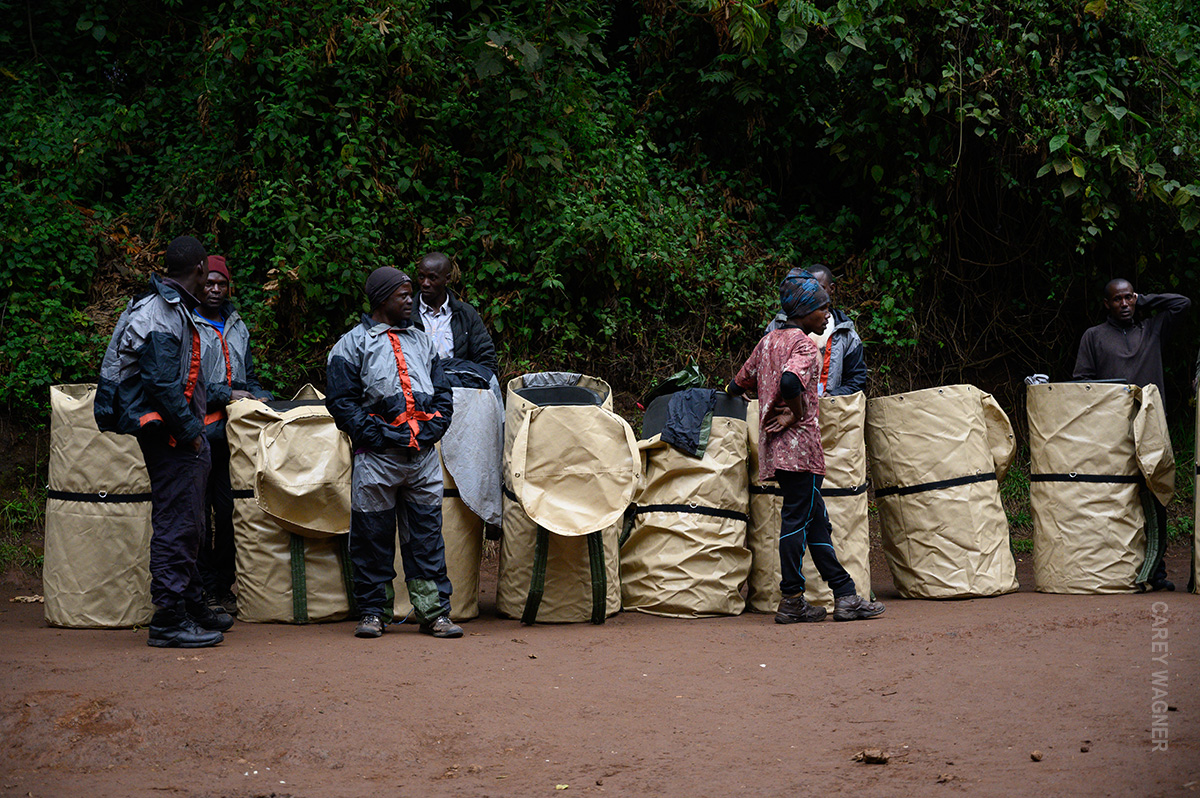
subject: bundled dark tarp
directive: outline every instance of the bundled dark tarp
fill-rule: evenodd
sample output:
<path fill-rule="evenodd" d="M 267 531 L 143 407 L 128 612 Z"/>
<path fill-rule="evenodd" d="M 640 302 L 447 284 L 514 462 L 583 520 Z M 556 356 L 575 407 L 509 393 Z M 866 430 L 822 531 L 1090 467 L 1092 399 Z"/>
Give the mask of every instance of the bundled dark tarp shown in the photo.
<path fill-rule="evenodd" d="M 1140 494 L 1145 484 L 1167 504 L 1174 490 L 1174 458 L 1157 387 L 1104 383 L 1056 383 L 1027 386 L 1031 460 L 1030 489 L 1034 531 L 1035 589 L 1055 593 L 1131 593 L 1148 580 L 1165 544 L 1165 529 L 1147 536 L 1147 523 L 1154 520 L 1153 509 L 1147 514 Z"/>
<path fill-rule="evenodd" d="M 516 378 L 507 385 L 504 470 L 505 498 L 497 593 L 497 611 L 504 616 L 521 618 L 522 622 L 599 622 L 621 610 L 618 543 L 622 520 L 640 476 L 640 460 L 630 426 L 612 411 L 611 390 L 606 382 L 584 375 L 562 372 L 541 372 Z"/>
<path fill-rule="evenodd" d="M 621 549 L 622 607 L 669 617 L 704 617 L 741 614 L 746 604 L 739 590 L 749 575 L 750 553 L 745 545 L 749 501 L 747 464 L 748 444 L 745 400 L 703 388 L 659 396 L 647 409 L 639 448 L 643 459 L 643 475 L 632 516 L 630 532 Z"/>
<path fill-rule="evenodd" d="M 149 554 L 151 531 L 150 480 L 135 436 L 99 432 L 92 413 L 96 388 L 94 384 L 57 385 L 51 388 L 51 440 L 48 495 L 46 508 L 43 580 L 45 619 L 50 625 L 83 628 L 117 628 L 148 624 L 154 610 L 150 598 Z"/>

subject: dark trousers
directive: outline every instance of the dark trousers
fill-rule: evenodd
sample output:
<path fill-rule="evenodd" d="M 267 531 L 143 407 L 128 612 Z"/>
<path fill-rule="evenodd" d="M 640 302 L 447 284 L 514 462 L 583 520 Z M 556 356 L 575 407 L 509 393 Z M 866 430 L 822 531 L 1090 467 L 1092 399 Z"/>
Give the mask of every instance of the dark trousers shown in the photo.
<path fill-rule="evenodd" d="M 230 478 L 230 456 L 227 439 L 222 438 L 211 442 L 211 469 L 208 479 L 205 517 L 206 533 L 199 553 L 198 566 L 204 589 L 213 595 L 220 595 L 232 589 L 235 578 L 235 548 L 233 518 L 234 502 Z"/>
<path fill-rule="evenodd" d="M 164 431 L 156 430 L 139 437 L 139 442 L 151 481 L 151 514 L 152 532 L 150 550 L 151 599 L 158 608 L 178 609 L 185 601 L 199 601 L 201 597 L 201 582 L 197 567 L 197 555 L 204 532 L 206 482 L 210 468 L 210 447 L 202 435 L 201 451 L 194 451 L 187 443 L 171 446 Z"/>
<path fill-rule="evenodd" d="M 442 475 L 440 461 L 436 451 L 430 450 L 411 458 L 404 454 L 357 452 L 354 457 L 351 500 L 352 511 L 349 550 L 354 569 L 355 596 L 360 615 L 373 614 L 388 620 L 392 610 L 391 584 L 396 577 L 394 562 L 398 538 L 408 594 L 418 620 L 431 621 L 450 612 L 451 584 L 447 575 L 442 527 Z"/>
<path fill-rule="evenodd" d="M 779 548 L 781 567 L 781 587 L 784 597 L 804 592 L 803 560 L 806 549 L 811 551 L 813 560 L 821 577 L 829 586 L 835 598 L 856 593 L 855 583 L 838 559 L 831 540 L 831 525 L 819 489 L 824 477 L 812 473 L 777 470 L 776 475 L 783 494 Z"/>

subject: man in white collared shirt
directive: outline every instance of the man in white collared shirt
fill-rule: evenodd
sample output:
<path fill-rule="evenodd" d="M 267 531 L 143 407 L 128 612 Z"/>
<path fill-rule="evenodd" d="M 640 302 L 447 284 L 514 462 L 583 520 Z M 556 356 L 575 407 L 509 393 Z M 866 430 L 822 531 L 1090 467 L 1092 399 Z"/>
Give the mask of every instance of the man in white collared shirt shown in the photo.
<path fill-rule="evenodd" d="M 448 288 L 456 272 L 448 256 L 440 252 L 432 252 L 419 259 L 417 267 L 417 282 L 419 289 L 412 318 L 415 325 L 426 332 L 433 340 L 439 356 L 443 358 L 460 358 L 483 366 L 498 376 L 498 367 L 494 345 L 477 311 L 469 304 L 456 297 Z"/>

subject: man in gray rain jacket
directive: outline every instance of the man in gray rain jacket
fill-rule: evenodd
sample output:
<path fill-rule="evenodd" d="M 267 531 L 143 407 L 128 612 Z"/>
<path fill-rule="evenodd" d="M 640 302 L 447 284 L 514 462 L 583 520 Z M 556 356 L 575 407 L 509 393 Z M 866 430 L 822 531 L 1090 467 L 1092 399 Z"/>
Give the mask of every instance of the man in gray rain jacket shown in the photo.
<path fill-rule="evenodd" d="M 206 533 L 198 559 L 198 566 L 209 607 L 236 615 L 237 605 L 232 589 L 235 578 L 235 547 L 232 515 L 234 506 L 229 467 L 230 456 L 226 434 L 226 407 L 233 400 L 246 398 L 268 400 L 274 397 L 259 384 L 255 371 L 248 328 L 231 302 L 232 281 L 224 256 L 208 256 L 208 276 L 199 305 L 192 310 L 201 338 L 202 375 L 206 386 L 208 412 L 205 418 L 205 433 L 211 448 L 212 465 L 208 481 L 207 494 Z"/>
<path fill-rule="evenodd" d="M 380 267 L 370 274 L 364 286 L 371 312 L 333 346 L 328 361 L 326 405 L 339 428 L 349 435 L 354 454 L 352 472 L 350 554 L 354 568 L 355 600 L 361 617 L 354 634 L 367 638 L 380 637 L 391 613 L 390 585 L 396 576 L 394 561 L 398 527 L 406 585 L 421 632 L 442 638 L 462 637 L 462 630 L 449 619 L 451 586 L 447 576 L 442 525 L 442 471 L 435 447 L 450 425 L 454 397 L 431 338 L 411 325 L 413 295 L 411 278 L 393 267 Z"/>

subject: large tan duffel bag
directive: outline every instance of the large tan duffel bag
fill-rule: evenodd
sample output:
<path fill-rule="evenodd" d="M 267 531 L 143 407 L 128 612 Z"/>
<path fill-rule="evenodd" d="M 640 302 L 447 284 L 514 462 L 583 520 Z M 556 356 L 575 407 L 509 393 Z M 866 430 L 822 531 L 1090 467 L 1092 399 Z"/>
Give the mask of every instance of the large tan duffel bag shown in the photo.
<path fill-rule="evenodd" d="M 117 628 L 148 624 L 154 610 L 150 597 L 149 555 L 151 532 L 150 480 L 135 436 L 99 432 L 92 411 L 96 389 L 95 384 L 56 385 L 51 388 L 51 445 L 49 457 L 49 485 L 46 509 L 43 580 L 45 619 L 50 625 L 83 628 Z"/>
<path fill-rule="evenodd" d="M 505 437 L 505 499 L 496 606 L 501 615 L 521 618 L 522 622 L 600 622 L 620 610 L 619 555 L 618 550 L 621 522 L 640 477 L 640 462 L 632 430 L 625 421 L 613 413 L 611 391 L 607 383 L 591 377 L 563 372 L 544 372 L 516 378 L 507 385 Z"/>
<path fill-rule="evenodd" d="M 1031 460 L 1030 489 L 1034 531 L 1035 587 L 1040 592 L 1098 594 L 1132 592 L 1148 579 L 1155 560 L 1161 555 L 1158 536 L 1146 536 L 1147 515 L 1138 492 L 1143 481 L 1167 504 L 1173 494 L 1174 460 L 1157 387 L 1106 383 L 1053 383 L 1027 386 Z"/>
<path fill-rule="evenodd" d="M 820 490 L 832 525 L 831 537 L 839 560 L 854 581 L 858 595 L 871 597 L 869 524 L 867 486 L 867 462 L 864 437 L 867 401 L 862 391 L 850 395 L 821 397 L 819 419 L 827 472 Z M 747 606 L 753 612 L 774 613 L 781 599 L 778 541 L 780 535 L 782 498 L 777 484 L 761 485 L 758 480 L 758 405 L 757 401 L 751 403 L 747 418 L 750 435 L 751 520 L 748 544 L 754 558 L 747 590 Z M 819 575 L 811 557 L 804 559 L 805 595 L 808 602 L 833 610 L 832 592 Z"/>
<path fill-rule="evenodd" d="M 898 592 L 906 598 L 951 598 L 1000 595 L 1019 588 L 1010 547 L 1007 519 L 1000 500 L 999 486 L 1015 454 L 1015 440 L 1009 419 L 991 396 L 970 385 L 956 385 L 869 399 L 866 438 L 880 519 L 884 552 Z"/>
<path fill-rule="evenodd" d="M 318 391 L 306 385 L 291 402 L 235 401 L 228 406 L 227 434 L 230 452 L 230 475 L 233 494 L 239 617 L 240 621 L 303 623 L 340 620 L 352 615 L 352 570 L 348 554 L 350 463 L 349 443 L 335 426 Z M 298 489 L 289 487 L 290 477 L 313 471 L 326 474 L 314 488 L 323 501 L 304 502 L 290 494 Z M 294 456 L 309 466 L 289 475 L 286 465 Z M 269 494 L 256 496 L 255 486 L 269 486 Z M 272 462 L 283 467 L 273 473 L 264 473 Z M 270 462 L 259 464 L 263 453 L 271 453 Z"/>
<path fill-rule="evenodd" d="M 739 591 L 749 575 L 750 553 L 744 546 L 749 505 L 747 459 L 746 401 L 719 393 L 711 415 L 711 426 L 701 458 L 691 456 L 662 440 L 661 431 L 667 419 L 667 409 L 674 395 L 659 396 L 647 409 L 643 429 L 644 439 L 639 442 L 644 475 L 637 496 L 629 537 L 621 545 L 622 607 L 660 616 L 692 618 L 741 614 L 746 603 Z"/>

